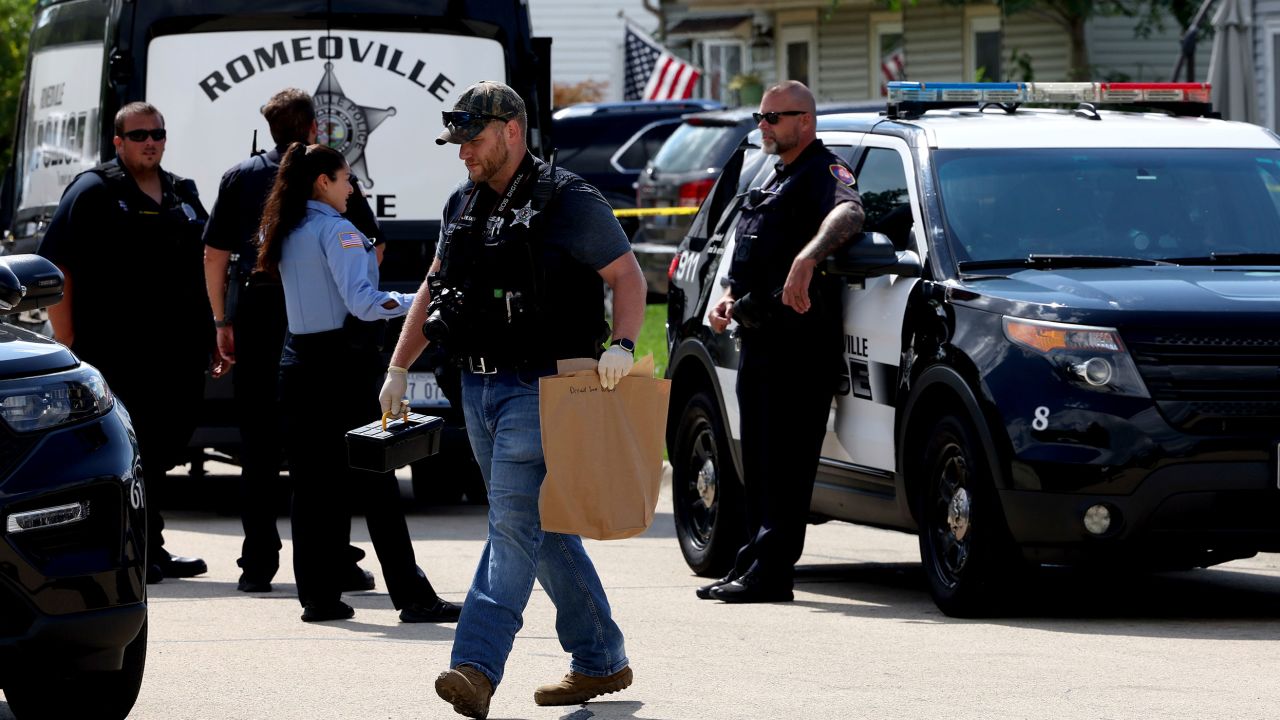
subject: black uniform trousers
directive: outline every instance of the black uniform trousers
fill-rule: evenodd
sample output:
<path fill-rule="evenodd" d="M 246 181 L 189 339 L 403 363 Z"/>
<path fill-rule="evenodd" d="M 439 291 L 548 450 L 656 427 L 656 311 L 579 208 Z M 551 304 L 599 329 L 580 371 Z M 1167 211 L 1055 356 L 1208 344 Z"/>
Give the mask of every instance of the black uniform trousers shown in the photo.
<path fill-rule="evenodd" d="M 293 489 L 292 521 L 295 575 L 301 604 L 337 602 L 345 563 L 335 561 L 347 558 L 351 504 L 364 505 L 368 530 L 395 608 L 414 603 L 434 604 L 437 594 L 416 562 L 394 474 L 354 470 L 348 466 L 344 432 L 381 417 L 377 399 L 382 362 L 375 348 L 353 342 L 349 333 L 343 330 L 288 336 L 280 362 L 280 390 L 287 452 Z"/>
<path fill-rule="evenodd" d="M 795 564 L 802 553 L 815 478 L 837 378 L 831 347 L 824 347 L 800 334 L 743 333 L 737 384 L 741 429 L 741 440 L 749 539 L 737 556 L 733 573 L 735 577 L 750 571 L 769 585 L 791 587 Z"/>
<path fill-rule="evenodd" d="M 241 434 L 241 464 L 240 487 L 241 515 L 244 537 L 241 556 L 237 562 L 247 576 L 268 582 L 278 570 L 281 542 L 277 527 L 277 511 L 284 489 L 280 480 L 284 442 L 279 412 L 279 390 L 280 360 L 287 328 L 283 290 L 279 282 L 253 279 L 241 289 L 233 328 L 236 358 L 233 376 L 235 403 Z"/>
<path fill-rule="evenodd" d="M 205 378 L 197 365 L 185 372 L 179 367 L 162 363 L 140 364 L 132 367 L 101 358 L 95 360 L 82 355 L 82 359 L 98 366 L 106 378 L 112 392 L 129 413 L 138 442 L 141 466 L 146 488 L 148 563 L 161 564 L 169 555 L 163 546 L 164 521 L 159 511 L 164 505 L 164 475 L 177 464 L 184 462 L 187 445 L 196 426 Z"/>

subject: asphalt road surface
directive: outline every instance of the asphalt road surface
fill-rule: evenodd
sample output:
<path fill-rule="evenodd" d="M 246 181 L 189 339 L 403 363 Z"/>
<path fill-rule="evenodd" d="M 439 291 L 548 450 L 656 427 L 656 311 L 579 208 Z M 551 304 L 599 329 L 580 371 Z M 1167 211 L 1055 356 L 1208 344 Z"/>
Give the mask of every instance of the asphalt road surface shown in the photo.
<path fill-rule="evenodd" d="M 1159 575 L 1098 575 L 1066 571 L 1045 572 L 1025 588 L 1015 617 L 965 622 L 940 615 L 927 596 L 914 537 L 836 523 L 811 527 L 793 604 L 735 606 L 697 600 L 692 592 L 701 582 L 683 564 L 673 529 L 669 495 L 664 495 L 654 527 L 637 539 L 587 543 L 626 638 L 636 682 L 630 689 L 581 706 L 542 709 L 532 703 L 532 690 L 567 673 L 567 660 L 555 637 L 553 607 L 538 586 L 489 717 L 546 719 L 939 718 L 1275 718 L 1280 709 L 1280 555 L 1265 555 L 1207 570 Z M 132 718 L 459 718 L 433 692 L 432 681 L 448 664 L 453 626 L 401 624 L 390 604 L 362 522 L 355 522 L 352 539 L 371 553 L 364 565 L 378 574 L 379 590 L 346 596 L 358 612 L 351 621 L 302 624 L 288 556 L 287 519 L 282 518 L 286 562 L 270 595 L 247 595 L 235 591 L 240 530 L 236 517 L 186 509 L 169 515 L 166 545 L 179 553 L 205 556 L 212 570 L 204 577 L 151 586 L 151 634 L 146 679 Z M 409 520 L 419 561 L 443 597 L 462 601 L 483 545 L 486 526 L 484 507 L 454 506 L 414 510 Z M 0 701 L 0 719 L 12 717 Z"/>

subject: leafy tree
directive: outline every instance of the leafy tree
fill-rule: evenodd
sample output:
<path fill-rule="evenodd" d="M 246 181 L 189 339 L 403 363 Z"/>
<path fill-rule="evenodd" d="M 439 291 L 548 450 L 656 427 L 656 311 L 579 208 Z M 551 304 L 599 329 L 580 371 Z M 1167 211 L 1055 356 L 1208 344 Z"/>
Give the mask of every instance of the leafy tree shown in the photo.
<path fill-rule="evenodd" d="M 27 47 L 36 0 L 0 0 L 0 167 L 7 166 L 11 159 L 12 138 L 26 66 Z"/>

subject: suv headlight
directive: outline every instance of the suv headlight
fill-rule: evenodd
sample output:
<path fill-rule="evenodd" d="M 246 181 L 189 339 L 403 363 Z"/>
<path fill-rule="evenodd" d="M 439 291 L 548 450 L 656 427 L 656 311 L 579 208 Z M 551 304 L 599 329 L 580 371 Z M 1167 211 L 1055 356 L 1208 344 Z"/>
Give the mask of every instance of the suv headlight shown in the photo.
<path fill-rule="evenodd" d="M 1043 356 L 1058 368 L 1066 379 L 1076 385 L 1093 390 L 1140 397 L 1150 396 L 1133 361 L 1116 330 L 1112 328 L 1056 323 L 1003 316 L 1003 332 L 1011 343 L 1031 350 Z"/>
<path fill-rule="evenodd" d="M 0 381 L 0 418 L 16 432 L 32 432 L 89 419 L 106 413 L 114 402 L 104 377 L 91 365 L 83 362 L 78 369 L 42 376 L 26 377 Z"/>

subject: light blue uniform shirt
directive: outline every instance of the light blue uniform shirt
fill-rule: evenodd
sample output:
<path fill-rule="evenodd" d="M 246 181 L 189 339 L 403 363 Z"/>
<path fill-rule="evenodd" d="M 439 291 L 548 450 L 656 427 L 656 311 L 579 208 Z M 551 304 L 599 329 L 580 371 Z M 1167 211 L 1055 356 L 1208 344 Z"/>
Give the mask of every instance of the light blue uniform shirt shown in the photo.
<path fill-rule="evenodd" d="M 284 241 L 279 268 L 285 295 L 289 331 L 296 335 L 329 331 L 341 328 L 348 314 L 367 321 L 399 317 L 406 314 L 414 299 L 414 294 L 378 291 L 379 274 L 373 245 L 333 207 L 320 201 L 309 200 L 304 220 Z M 389 299 L 398 303 L 391 310 L 382 306 Z"/>

